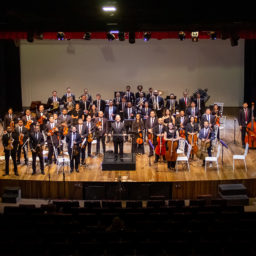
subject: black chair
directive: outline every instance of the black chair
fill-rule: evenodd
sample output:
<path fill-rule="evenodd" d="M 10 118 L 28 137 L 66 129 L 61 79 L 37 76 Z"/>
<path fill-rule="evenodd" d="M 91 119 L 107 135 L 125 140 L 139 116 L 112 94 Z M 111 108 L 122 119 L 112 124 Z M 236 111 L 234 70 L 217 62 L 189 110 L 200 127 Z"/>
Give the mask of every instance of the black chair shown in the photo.
<path fill-rule="evenodd" d="M 194 200 L 190 200 L 190 206 L 195 206 L 202 207 L 206 205 L 206 200 L 204 199 L 198 199 Z"/>
<path fill-rule="evenodd" d="M 147 208 L 161 208 L 165 207 L 165 201 L 163 200 L 149 200 L 147 203 Z"/>
<path fill-rule="evenodd" d="M 168 206 L 171 207 L 184 207 L 185 205 L 185 201 L 183 200 L 169 200 L 168 202 Z"/>
<path fill-rule="evenodd" d="M 102 202 L 102 208 L 115 209 L 122 208 L 122 203 L 121 201 L 117 201 L 113 200 L 115 201 L 109 201 L 105 200 L 103 201 Z"/>
<path fill-rule="evenodd" d="M 99 200 L 91 200 L 87 201 L 84 201 L 84 208 L 93 209 L 97 209 L 101 208 L 101 205 Z"/>
<path fill-rule="evenodd" d="M 142 201 L 127 201 L 126 204 L 126 208 L 136 209 L 141 208 L 142 208 Z"/>

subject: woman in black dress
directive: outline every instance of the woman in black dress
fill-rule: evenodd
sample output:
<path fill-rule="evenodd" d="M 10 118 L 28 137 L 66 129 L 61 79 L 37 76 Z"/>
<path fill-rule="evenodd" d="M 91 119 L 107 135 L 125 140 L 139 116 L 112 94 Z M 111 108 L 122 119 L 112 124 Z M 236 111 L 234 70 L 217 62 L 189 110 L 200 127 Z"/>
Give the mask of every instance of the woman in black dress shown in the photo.
<path fill-rule="evenodd" d="M 80 119 L 80 118 L 84 119 L 84 115 L 82 110 L 80 109 L 80 105 L 78 104 L 76 104 L 75 107 L 71 113 L 72 123 L 72 125 L 77 125 L 78 123 L 78 119 Z"/>
<path fill-rule="evenodd" d="M 142 119 L 140 114 L 136 114 L 136 117 L 133 123 L 132 124 L 132 131 L 135 135 L 133 137 L 132 142 L 133 152 L 134 152 L 138 154 L 144 154 L 144 144 L 143 135 L 144 127 L 144 123 Z M 142 139 L 141 141 L 142 143 L 140 144 L 138 139 Z"/>
<path fill-rule="evenodd" d="M 163 117 L 164 121 L 164 125 L 167 126 L 169 122 L 170 124 L 170 122 L 173 123 L 175 126 L 175 119 L 171 114 L 170 110 L 169 109 L 165 109 Z"/>

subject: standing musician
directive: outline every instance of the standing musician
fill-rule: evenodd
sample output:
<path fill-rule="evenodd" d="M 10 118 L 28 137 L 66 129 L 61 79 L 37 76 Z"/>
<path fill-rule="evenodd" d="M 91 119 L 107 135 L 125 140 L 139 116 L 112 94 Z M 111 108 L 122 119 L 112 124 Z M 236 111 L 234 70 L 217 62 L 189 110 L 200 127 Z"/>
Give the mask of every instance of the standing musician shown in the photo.
<path fill-rule="evenodd" d="M 168 169 L 174 169 L 176 164 L 177 156 L 177 150 L 178 146 L 179 134 L 178 129 L 177 131 L 175 127 L 172 122 L 168 123 L 168 126 L 164 133 L 164 140 L 166 143 L 166 151 L 165 155 Z"/>
<path fill-rule="evenodd" d="M 216 119 L 214 115 L 211 114 L 211 112 L 210 108 L 206 108 L 205 114 L 203 114 L 203 116 L 201 118 L 201 127 L 204 127 L 204 122 L 207 121 L 208 121 L 209 125 L 209 127 L 214 127 Z"/>
<path fill-rule="evenodd" d="M 124 141 L 123 137 L 125 130 L 124 125 L 121 121 L 121 119 L 119 115 L 116 115 L 115 120 L 117 120 L 113 123 L 112 123 L 110 132 L 112 133 L 108 135 L 110 136 L 113 135 L 114 148 L 115 160 L 116 161 L 118 157 L 118 146 L 119 148 L 119 154 L 121 158 L 123 155 L 123 141 Z"/>
<path fill-rule="evenodd" d="M 145 124 L 146 131 L 147 129 L 147 134 L 148 140 L 150 140 L 153 145 L 153 131 L 154 127 L 158 124 L 158 119 L 155 115 L 155 112 L 152 110 L 151 109 L 150 116 L 146 121 Z M 153 156 L 153 149 L 149 143 L 149 148 L 150 154 L 149 152 L 149 157 Z"/>
<path fill-rule="evenodd" d="M 144 97 L 144 93 L 142 92 L 140 92 L 139 95 L 140 96 L 136 98 L 136 100 L 135 104 L 137 109 L 140 108 L 141 105 L 143 109 L 144 105 L 144 102 L 145 104 L 146 98 Z"/>
<path fill-rule="evenodd" d="M 47 143 L 49 152 L 48 153 L 48 164 L 52 164 L 52 156 L 54 155 L 55 162 L 56 162 L 57 152 L 57 148 L 59 144 L 59 131 L 58 127 L 54 121 L 54 117 L 50 115 L 49 122 L 46 126 L 45 131 L 47 135 Z"/>
<path fill-rule="evenodd" d="M 95 104 L 93 104 L 90 109 L 89 113 L 90 114 L 86 117 L 91 116 L 92 120 L 96 120 L 95 119 L 98 115 L 98 111 Z"/>
<path fill-rule="evenodd" d="M 141 115 L 144 120 L 148 119 L 149 115 L 150 117 L 151 108 L 149 108 L 149 104 L 148 101 L 145 101 L 144 108 L 142 108 L 141 113 Z"/>
<path fill-rule="evenodd" d="M 188 116 L 190 118 L 192 115 L 194 118 L 194 120 L 197 124 L 199 121 L 199 116 L 200 114 L 198 108 L 197 108 L 195 103 L 193 100 L 190 105 L 191 106 L 187 108 L 186 112 L 186 116 Z"/>
<path fill-rule="evenodd" d="M 132 105 L 132 102 L 129 101 L 127 105 L 127 107 L 124 112 L 124 116 L 125 124 L 126 133 L 127 135 L 132 126 L 132 120 L 134 120 L 136 114 L 136 110 L 135 109 Z M 127 142 L 128 139 L 128 136 L 125 138 Z"/>
<path fill-rule="evenodd" d="M 80 119 L 80 118 L 84 120 L 84 117 L 83 110 L 80 109 L 80 105 L 78 103 L 76 104 L 75 105 L 75 109 L 73 109 L 73 111 L 71 113 L 72 124 L 73 126 L 78 124 L 78 119 Z"/>
<path fill-rule="evenodd" d="M 33 170 L 32 175 L 35 175 L 36 173 L 36 157 L 38 156 L 40 160 L 40 164 L 41 174 L 45 175 L 44 170 L 44 166 L 43 151 L 44 139 L 43 135 L 40 131 L 40 126 L 38 125 L 36 125 L 34 130 L 35 131 L 30 134 L 30 146 L 32 154 L 32 168 Z"/>
<path fill-rule="evenodd" d="M 47 108 L 50 108 L 50 110 L 52 113 L 57 112 L 59 112 L 59 107 L 61 100 L 62 99 L 57 96 L 57 91 L 53 91 L 52 94 L 52 96 L 48 98 L 47 104 Z"/>
<path fill-rule="evenodd" d="M 91 116 L 89 115 L 86 120 L 85 124 L 87 131 L 86 138 L 87 136 L 87 141 L 85 149 L 86 152 L 86 148 L 87 146 L 88 153 L 88 157 L 91 157 L 91 148 L 92 142 L 94 138 L 95 126 L 94 122 L 92 120 Z"/>
<path fill-rule="evenodd" d="M 203 99 L 201 97 L 200 93 L 197 93 L 196 96 L 195 100 L 196 104 L 197 109 L 198 108 L 200 115 L 201 116 L 202 116 L 205 110 L 205 103 Z"/>
<path fill-rule="evenodd" d="M 182 110 L 185 112 L 190 103 L 190 100 L 188 96 L 188 92 L 186 91 L 183 92 L 183 97 L 179 99 L 179 108 L 180 112 Z"/>
<path fill-rule="evenodd" d="M 29 136 L 29 132 L 25 127 L 22 120 L 20 120 L 18 121 L 18 125 L 15 129 L 15 133 L 18 135 L 18 139 L 17 156 L 17 163 L 19 166 L 20 162 L 21 150 L 23 147 L 23 151 L 25 163 L 27 166 L 28 162 L 28 158 L 27 154 L 28 150 L 28 141 L 27 141 Z M 24 143 L 26 143 L 25 147 L 24 144 Z"/>
<path fill-rule="evenodd" d="M 93 101 L 92 98 L 92 97 L 89 93 L 87 88 L 85 88 L 84 91 L 83 95 L 80 96 L 80 100 L 84 94 L 85 96 L 86 94 L 87 99 L 90 103 L 91 105 Z"/>
<path fill-rule="evenodd" d="M 116 113 L 117 115 L 117 110 L 116 106 L 113 106 L 113 101 L 111 100 L 109 100 L 109 104 L 105 109 L 104 115 L 108 121 L 108 130 L 110 129 L 112 121 L 116 120 L 115 119 Z"/>
<path fill-rule="evenodd" d="M 33 127 L 36 123 L 35 119 L 33 117 L 32 119 L 31 112 L 28 108 L 26 111 L 25 117 L 24 115 L 22 118 L 24 125 L 28 131 L 33 130 Z"/>
<path fill-rule="evenodd" d="M 10 126 L 12 130 L 13 129 L 15 128 L 16 116 L 17 115 L 13 114 L 13 110 L 14 109 L 10 108 L 9 107 L 8 112 L 4 117 L 4 122 L 3 129 L 6 130 L 8 126 Z"/>
<path fill-rule="evenodd" d="M 108 123 L 107 119 L 103 117 L 103 113 L 101 110 L 98 114 L 98 116 L 95 120 L 94 122 L 95 124 L 95 133 L 97 141 L 96 150 L 96 154 L 97 156 L 100 152 L 100 140 L 102 143 L 103 153 L 105 154 L 106 145 L 105 144 L 105 136 L 108 132 Z"/>
<path fill-rule="evenodd" d="M 3 148 L 4 146 L 5 158 L 5 173 L 3 176 L 9 175 L 9 159 L 11 155 L 14 167 L 14 172 L 17 177 L 18 175 L 16 159 L 16 153 L 18 141 L 18 134 L 15 132 L 13 132 L 10 126 L 8 126 L 6 131 L 4 131 L 2 138 Z"/>
<path fill-rule="evenodd" d="M 61 100 L 62 104 L 66 104 L 68 100 L 66 100 L 70 97 L 71 97 L 73 102 L 75 102 L 75 96 L 72 92 L 71 94 L 71 89 L 69 86 L 66 90 L 66 92 L 63 96 Z"/>
<path fill-rule="evenodd" d="M 146 95 L 144 91 L 143 93 L 143 86 L 142 85 L 138 85 L 137 88 L 138 92 L 136 92 L 135 97 L 136 99 L 139 98 L 141 93 L 143 94 L 143 98 L 146 98 Z"/>
<path fill-rule="evenodd" d="M 116 106 L 118 113 L 120 111 L 122 98 L 121 99 L 120 92 L 116 92 L 115 97 L 113 100 L 113 105 Z"/>
<path fill-rule="evenodd" d="M 126 97 L 122 97 L 121 102 L 119 109 L 119 114 L 121 118 L 122 122 L 124 119 L 124 114 L 125 110 L 127 107 L 127 102 Z"/>
<path fill-rule="evenodd" d="M 148 94 L 146 96 L 147 101 L 149 102 L 150 98 L 153 97 L 153 88 L 149 88 L 148 90 Z"/>
<path fill-rule="evenodd" d="M 93 101 L 93 103 L 96 107 L 97 108 L 97 112 L 102 111 L 104 112 L 106 105 L 105 101 L 101 99 L 101 94 L 97 93 L 96 96 L 96 100 Z"/>
<path fill-rule="evenodd" d="M 64 105 L 65 107 L 68 111 L 68 114 L 71 115 L 73 110 L 75 106 L 75 101 L 73 101 L 73 99 L 71 96 L 67 98 L 67 103 L 66 101 Z"/>
<path fill-rule="evenodd" d="M 39 109 L 36 113 L 36 117 L 37 121 L 40 125 L 40 129 L 42 132 L 45 128 L 45 126 L 47 122 L 47 112 L 44 108 L 44 105 L 41 105 L 40 104 Z"/>
<path fill-rule="evenodd" d="M 80 102 L 79 100 L 80 109 L 82 110 L 86 120 L 87 115 L 88 116 L 90 108 L 91 104 L 90 106 L 90 102 L 87 98 L 87 95 L 82 95 Z"/>
<path fill-rule="evenodd" d="M 199 138 L 201 141 L 200 150 L 198 150 L 197 155 L 199 158 L 203 160 L 203 162 L 202 166 L 205 166 L 205 158 L 207 155 L 211 157 L 212 153 L 211 154 L 212 148 L 212 140 L 214 140 L 215 136 L 214 132 L 213 131 L 209 125 L 209 123 L 208 121 L 204 121 L 204 123 L 203 127 L 199 132 Z M 213 164 L 210 164 L 210 168 L 212 165 Z"/>
<path fill-rule="evenodd" d="M 167 126 L 168 126 L 168 123 L 172 122 L 175 126 L 175 120 L 174 116 L 171 115 L 171 112 L 168 108 L 164 110 L 164 114 L 162 118 L 163 118 L 164 122 L 164 125 Z"/>
<path fill-rule="evenodd" d="M 220 128 L 219 130 L 220 124 L 220 119 L 222 115 L 222 113 L 220 111 L 220 107 L 216 104 L 213 105 L 212 115 L 216 116 L 215 117 L 215 131 L 217 128 L 216 134 L 217 132 L 217 138 L 219 141 L 220 137 Z"/>
<path fill-rule="evenodd" d="M 126 91 L 123 96 L 125 96 L 127 101 L 127 102 L 131 102 L 132 104 L 133 105 L 135 101 L 135 96 L 133 92 L 131 92 L 131 86 L 129 85 L 126 86 Z"/>
<path fill-rule="evenodd" d="M 166 105 L 166 109 L 169 109 L 170 110 L 172 115 L 175 114 L 176 114 L 176 109 L 178 108 L 178 104 L 175 96 L 172 92 L 170 95 L 170 99 L 167 100 Z"/>
<path fill-rule="evenodd" d="M 62 111 L 62 113 L 58 118 L 58 122 L 61 123 L 66 122 L 69 127 L 71 126 L 71 124 L 72 120 L 70 115 L 68 115 L 67 110 L 65 107 Z"/>
<path fill-rule="evenodd" d="M 187 140 L 192 147 L 191 153 L 192 159 L 194 158 L 194 154 L 198 153 L 197 152 L 197 135 L 199 131 L 199 127 L 198 123 L 195 122 L 195 120 L 194 116 L 191 116 L 190 119 L 189 123 L 187 123 L 186 128 L 186 134 Z"/>
<path fill-rule="evenodd" d="M 81 150 L 81 163 L 82 165 L 86 165 L 85 160 L 85 154 L 86 142 L 83 141 L 87 138 L 88 134 L 88 131 L 86 126 L 81 118 L 78 121 L 78 123 L 76 127 L 76 130 L 81 137 L 82 143 L 81 148 L 80 152 Z"/>
<path fill-rule="evenodd" d="M 245 140 L 246 130 L 247 126 L 251 119 L 251 112 L 249 108 L 248 107 L 248 103 L 246 102 L 243 103 L 243 108 L 240 110 L 238 118 L 239 127 L 240 127 L 241 133 L 242 145 L 244 149 L 245 147 Z"/>
<path fill-rule="evenodd" d="M 155 111 L 156 111 L 157 118 L 162 117 L 162 113 L 164 106 L 164 101 L 162 97 L 160 95 L 159 97 L 159 92 L 156 90 L 154 90 L 153 96 L 150 98 L 149 103 L 150 107 Z"/>
<path fill-rule="evenodd" d="M 79 169 L 80 151 L 79 144 L 83 143 L 81 137 L 78 132 L 77 134 L 76 127 L 74 126 L 72 126 L 72 132 L 68 134 L 66 138 L 68 145 L 68 150 L 70 158 L 70 173 L 72 173 L 74 169 L 74 161 L 75 163 L 75 168 L 76 172 L 80 172 L 79 171 L 78 167 Z"/>
<path fill-rule="evenodd" d="M 144 154 L 144 141 L 143 137 L 144 123 L 142 119 L 140 114 L 136 114 L 136 116 L 135 120 L 132 124 L 132 132 L 136 134 L 133 135 L 132 144 L 133 149 L 132 152 L 139 154 Z"/>
<path fill-rule="evenodd" d="M 165 153 L 166 151 L 164 139 L 164 133 L 165 129 L 164 122 L 163 118 L 159 118 L 158 121 L 158 125 L 156 125 L 153 129 L 154 138 L 155 154 L 155 159 L 154 163 L 157 163 L 159 160 L 162 155 L 164 162 L 165 160 Z"/>

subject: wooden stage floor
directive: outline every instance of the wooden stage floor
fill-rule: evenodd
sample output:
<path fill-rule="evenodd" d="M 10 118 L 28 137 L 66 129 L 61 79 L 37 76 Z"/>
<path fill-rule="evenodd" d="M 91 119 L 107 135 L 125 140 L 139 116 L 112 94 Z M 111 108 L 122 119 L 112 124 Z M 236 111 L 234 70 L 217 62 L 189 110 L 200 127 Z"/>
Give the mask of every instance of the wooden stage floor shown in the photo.
<path fill-rule="evenodd" d="M 202 160 L 191 160 L 190 163 L 191 170 L 190 172 L 180 164 L 178 172 L 167 169 L 167 164 L 162 162 L 154 164 L 154 157 L 151 157 L 151 166 L 149 165 L 148 152 L 148 146 L 146 143 L 145 146 L 146 154 L 136 157 L 136 171 L 101 171 L 102 156 L 99 157 L 87 158 L 87 167 L 80 166 L 79 171 L 81 172 L 69 174 L 68 168 L 65 166 L 65 177 L 66 181 L 92 182 L 115 182 L 121 179 L 123 182 L 171 182 L 194 181 L 227 180 L 233 180 L 256 179 L 256 173 L 255 168 L 256 160 L 256 150 L 250 150 L 246 159 L 248 170 L 246 173 L 243 162 L 236 161 L 235 171 L 233 173 L 232 164 L 232 154 L 243 154 L 244 150 L 241 146 L 240 132 L 238 125 L 236 128 L 236 144 L 234 144 L 234 118 L 228 117 L 226 121 L 225 129 L 221 131 L 221 138 L 227 143 L 229 147 L 228 149 L 224 148 L 223 160 L 224 161 L 222 166 L 222 157 L 219 158 L 220 169 L 218 173 L 215 165 L 211 168 L 208 167 L 206 173 L 202 164 Z M 48 175 L 50 171 L 51 181 L 63 181 L 62 168 L 58 175 L 56 165 L 48 166 L 45 169 L 45 175 L 40 175 L 39 166 L 37 166 L 37 175 L 31 176 L 32 170 L 31 164 L 28 168 L 24 165 L 20 165 L 18 168 L 19 176 L 15 176 L 11 164 L 10 175 L 8 176 L 3 176 L 4 172 L 4 161 L 2 161 L 0 165 L 0 180 L 20 180 L 43 181 L 48 181 Z M 128 141 L 124 147 L 124 152 L 129 152 L 131 145 Z M 107 144 L 107 149 L 113 149 L 113 143 Z M 1 155 L 3 155 L 3 148 L 1 143 L 0 148 Z M 92 147 L 92 152 L 95 152 L 95 143 Z M 216 149 L 213 154 L 216 155 Z"/>

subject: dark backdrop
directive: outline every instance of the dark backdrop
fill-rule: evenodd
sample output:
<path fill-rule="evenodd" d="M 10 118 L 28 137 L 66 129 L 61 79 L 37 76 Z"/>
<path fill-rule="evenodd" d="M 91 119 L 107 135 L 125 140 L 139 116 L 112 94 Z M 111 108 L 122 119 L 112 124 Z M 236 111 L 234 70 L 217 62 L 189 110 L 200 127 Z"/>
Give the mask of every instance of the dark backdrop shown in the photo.
<path fill-rule="evenodd" d="M 19 47 L 16 47 L 13 40 L 0 40 L 0 112 L 1 118 L 9 107 L 13 107 L 14 111 L 18 111 L 22 110 L 21 89 L 20 66 L 20 58 Z"/>

